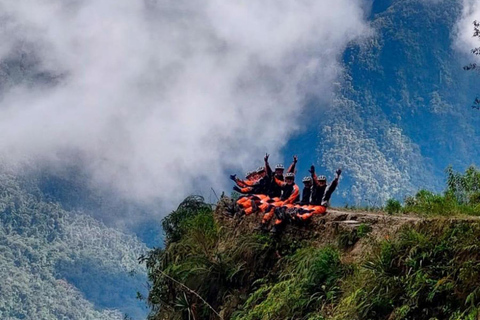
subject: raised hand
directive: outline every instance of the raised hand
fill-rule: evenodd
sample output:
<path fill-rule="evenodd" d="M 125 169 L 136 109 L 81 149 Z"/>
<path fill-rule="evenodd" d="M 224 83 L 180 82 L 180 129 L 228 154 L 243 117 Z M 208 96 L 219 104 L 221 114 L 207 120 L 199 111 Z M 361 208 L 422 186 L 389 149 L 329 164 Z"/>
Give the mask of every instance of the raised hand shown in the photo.
<path fill-rule="evenodd" d="M 310 170 L 309 168 L 309 172 L 313 175 L 315 173 L 315 169 L 314 165 L 311 165 Z"/>
<path fill-rule="evenodd" d="M 264 158 L 264 161 L 267 162 L 268 162 L 269 156 L 269 155 L 267 152 Z"/>
<path fill-rule="evenodd" d="M 230 179 L 234 181 L 236 181 L 236 174 L 232 174 L 231 176 L 230 174 Z"/>
<path fill-rule="evenodd" d="M 297 155 L 294 155 L 293 158 L 293 162 L 296 163 L 297 163 L 298 159 Z"/>

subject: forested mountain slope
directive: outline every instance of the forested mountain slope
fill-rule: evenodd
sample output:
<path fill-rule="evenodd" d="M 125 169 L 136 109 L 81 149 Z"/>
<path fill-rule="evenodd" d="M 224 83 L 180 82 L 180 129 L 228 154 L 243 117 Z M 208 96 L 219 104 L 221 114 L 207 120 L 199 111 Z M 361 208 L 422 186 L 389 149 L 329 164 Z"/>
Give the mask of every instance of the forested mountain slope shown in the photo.
<path fill-rule="evenodd" d="M 125 313 L 135 319 L 142 319 L 146 313 L 142 303 L 136 300 L 136 291 L 144 291 L 145 271 L 138 263 L 137 258 L 145 250 L 145 246 L 136 238 L 107 227 L 93 218 L 78 212 L 63 210 L 58 203 L 46 201 L 40 190 L 31 188 L 28 192 L 23 186 L 29 182 L 2 169 L 0 176 L 0 283 L 1 292 L 0 301 L 0 319 L 122 319 Z"/>
<path fill-rule="evenodd" d="M 345 169 L 342 196 L 345 201 L 379 206 L 390 197 L 402 199 L 404 195 L 424 187 L 439 191 L 443 182 L 443 171 L 450 163 L 458 170 L 463 170 L 480 156 L 480 115 L 470 107 L 477 94 L 480 81 L 478 74 L 465 72 L 462 67 L 471 57 L 462 56 L 455 48 L 456 25 L 462 14 L 462 1 L 374 0 L 370 19 L 375 35 L 360 44 L 352 44 L 344 54 L 345 73 L 339 83 L 332 105 L 318 111 L 322 113 L 318 130 L 318 161 L 329 173 L 340 167 Z"/>

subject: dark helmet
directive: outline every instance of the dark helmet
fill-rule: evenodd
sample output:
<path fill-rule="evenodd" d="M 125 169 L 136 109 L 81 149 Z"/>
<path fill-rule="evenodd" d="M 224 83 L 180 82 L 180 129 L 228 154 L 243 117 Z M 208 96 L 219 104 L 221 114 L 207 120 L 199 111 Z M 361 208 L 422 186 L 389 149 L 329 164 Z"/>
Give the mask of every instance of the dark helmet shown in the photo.
<path fill-rule="evenodd" d="M 290 179 L 288 178 L 293 179 L 295 178 L 295 177 L 294 173 L 289 172 L 285 174 L 285 179 Z"/>

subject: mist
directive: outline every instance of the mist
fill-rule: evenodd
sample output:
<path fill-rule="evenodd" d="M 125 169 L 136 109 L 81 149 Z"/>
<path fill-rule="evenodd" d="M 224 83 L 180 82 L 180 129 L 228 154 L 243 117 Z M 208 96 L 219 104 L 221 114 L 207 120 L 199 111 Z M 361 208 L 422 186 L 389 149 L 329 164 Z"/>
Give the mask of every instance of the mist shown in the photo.
<path fill-rule="evenodd" d="M 327 103 L 331 98 L 333 84 L 341 73 L 341 54 L 350 42 L 365 39 L 371 32 L 365 19 L 364 4 L 354 0 L 252 1 L 227 2 L 216 0 L 193 1 L 69 0 L 19 1 L 0 0 L 0 62 L 23 63 L 32 71 L 15 76 L 7 72 L 0 73 L 0 154 L 3 162 L 10 165 L 29 164 L 41 165 L 58 170 L 78 163 L 89 175 L 92 185 L 113 190 L 122 197 L 141 201 L 160 200 L 166 208 L 171 208 L 187 195 L 203 187 L 224 190 L 230 188 L 225 172 L 243 172 L 261 165 L 264 153 L 269 151 L 273 162 L 282 162 L 281 149 L 297 129 L 307 101 L 313 99 Z"/>
<path fill-rule="evenodd" d="M 468 54 L 469 60 L 472 62 L 478 61 L 478 58 L 471 54 L 471 50 L 476 47 L 480 46 L 480 44 L 477 37 L 473 37 L 473 31 L 474 33 L 473 24 L 473 20 L 480 20 L 480 1 L 476 0 L 463 0 L 463 5 L 462 14 L 460 19 L 457 24 L 456 37 L 454 45 L 457 50 L 466 54 Z"/>

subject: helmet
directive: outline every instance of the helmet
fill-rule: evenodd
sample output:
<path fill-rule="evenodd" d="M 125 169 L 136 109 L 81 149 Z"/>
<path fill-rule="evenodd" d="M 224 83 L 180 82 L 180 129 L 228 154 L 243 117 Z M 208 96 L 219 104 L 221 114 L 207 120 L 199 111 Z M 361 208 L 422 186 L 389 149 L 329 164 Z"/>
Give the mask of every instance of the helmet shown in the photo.
<path fill-rule="evenodd" d="M 279 169 L 284 170 L 284 168 L 283 164 L 278 164 L 275 166 L 275 170 Z"/>
<path fill-rule="evenodd" d="M 327 176 L 321 175 L 317 177 L 317 180 L 320 181 L 326 181 L 327 180 L 326 177 Z"/>
<path fill-rule="evenodd" d="M 294 179 L 295 176 L 294 173 L 289 172 L 285 174 L 285 178 L 289 178 Z"/>
<path fill-rule="evenodd" d="M 254 172 L 250 171 L 248 171 L 245 176 L 247 177 L 251 176 Z"/>
<path fill-rule="evenodd" d="M 260 173 L 265 171 L 265 167 L 261 166 L 262 167 L 258 167 L 256 171 L 258 173 Z"/>
<path fill-rule="evenodd" d="M 311 182 L 312 180 L 313 179 L 309 176 L 305 176 L 302 180 L 302 182 Z"/>

